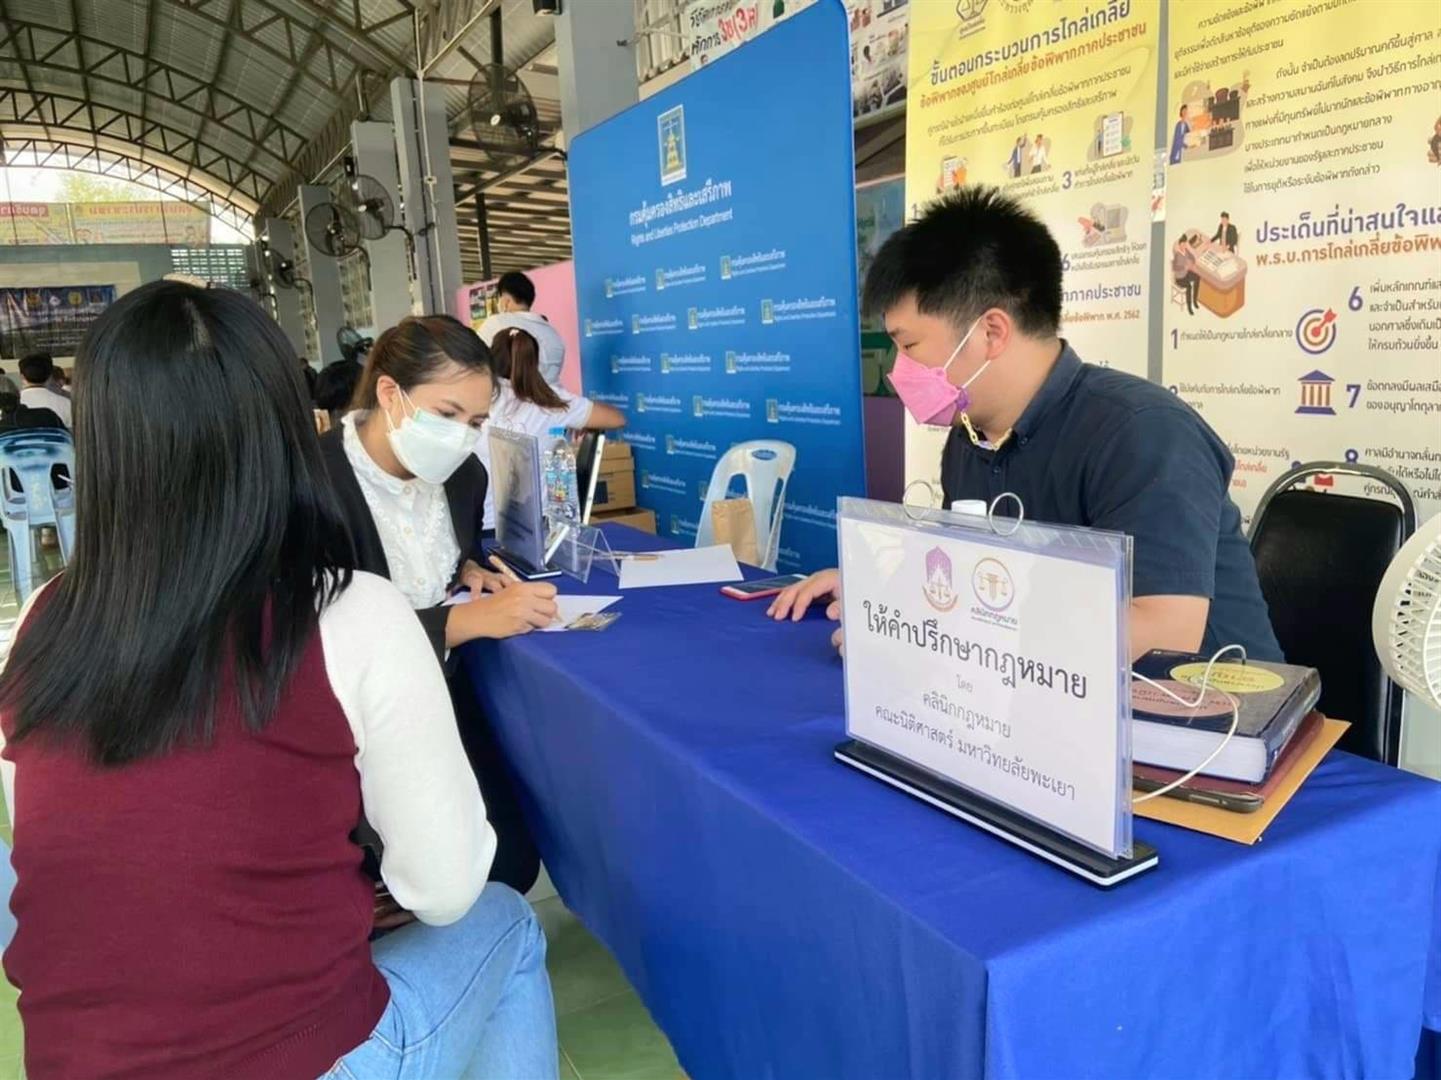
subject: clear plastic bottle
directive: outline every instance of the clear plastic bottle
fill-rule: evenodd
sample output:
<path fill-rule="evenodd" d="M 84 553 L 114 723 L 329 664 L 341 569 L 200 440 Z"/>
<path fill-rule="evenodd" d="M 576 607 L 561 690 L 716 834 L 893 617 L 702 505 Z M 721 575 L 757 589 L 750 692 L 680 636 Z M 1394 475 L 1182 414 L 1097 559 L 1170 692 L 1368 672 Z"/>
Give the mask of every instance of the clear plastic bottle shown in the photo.
<path fill-rule="evenodd" d="M 563 428 L 552 428 L 549 433 L 550 442 L 543 459 L 543 473 L 545 492 L 545 516 L 549 533 L 563 525 L 574 525 L 580 521 L 580 513 L 575 456 Z"/>

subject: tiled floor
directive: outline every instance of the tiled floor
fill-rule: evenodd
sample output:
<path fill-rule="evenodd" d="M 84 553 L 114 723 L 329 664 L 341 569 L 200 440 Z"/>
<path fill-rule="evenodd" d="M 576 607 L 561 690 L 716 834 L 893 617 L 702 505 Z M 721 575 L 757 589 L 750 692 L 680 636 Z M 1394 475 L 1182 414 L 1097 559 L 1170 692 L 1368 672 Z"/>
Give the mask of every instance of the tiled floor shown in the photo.
<path fill-rule="evenodd" d="M 562 1080 L 685 1080 L 667 1039 L 654 1023 L 614 959 L 565 907 L 557 896 L 537 902 L 536 909 L 548 938 L 548 964 L 555 997 L 561 1054 L 560 1073 Z M 0 977 L 0 1080 L 15 1080 L 23 1075 L 21 1060 L 22 1034 L 16 1006 L 16 990 Z M 0 557 L 0 654 L 7 650 L 17 610 L 5 560 Z M 12 832 L 0 799 L 0 835 L 8 846 Z"/>

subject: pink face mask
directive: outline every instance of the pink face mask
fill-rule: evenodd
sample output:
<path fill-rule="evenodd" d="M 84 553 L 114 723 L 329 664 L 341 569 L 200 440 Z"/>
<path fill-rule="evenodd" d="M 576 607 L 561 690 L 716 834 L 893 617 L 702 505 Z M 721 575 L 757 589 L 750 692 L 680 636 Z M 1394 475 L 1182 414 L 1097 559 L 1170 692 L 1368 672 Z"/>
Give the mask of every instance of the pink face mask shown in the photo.
<path fill-rule="evenodd" d="M 966 411 L 971 403 L 967 387 L 990 366 L 990 358 L 961 386 L 957 387 L 948 380 L 947 371 L 980 322 L 978 318 L 955 348 L 944 365 L 938 368 L 928 367 L 902 353 L 898 355 L 888 379 L 904 406 L 917 422 L 929 426 L 950 427 L 957 413 Z"/>

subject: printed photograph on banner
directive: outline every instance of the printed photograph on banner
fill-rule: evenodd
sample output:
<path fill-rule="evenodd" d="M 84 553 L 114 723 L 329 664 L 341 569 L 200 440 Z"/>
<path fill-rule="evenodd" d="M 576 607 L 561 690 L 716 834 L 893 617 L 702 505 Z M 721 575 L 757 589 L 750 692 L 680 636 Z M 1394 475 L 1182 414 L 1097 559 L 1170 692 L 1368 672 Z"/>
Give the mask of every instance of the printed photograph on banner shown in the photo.
<path fill-rule="evenodd" d="M 1026 202 L 1047 224 L 1062 249 L 1064 273 L 1063 334 L 1085 361 L 1145 375 L 1147 370 L 1149 235 L 1152 208 L 1159 11 L 1155 3 L 1123 0 L 1103 5 L 1062 4 L 1037 0 L 1008 0 L 990 3 L 912 3 L 909 76 L 912 92 L 907 108 L 906 207 L 912 217 L 930 200 L 968 182 L 995 185 Z"/>
<path fill-rule="evenodd" d="M 910 19 L 908 0 L 846 0 L 850 37 L 853 110 L 857 118 L 904 105 L 907 94 L 907 62 Z"/>
<path fill-rule="evenodd" d="M 1369 464 L 1391 472 L 1409 489 L 1423 518 L 1441 509 L 1441 27 L 1433 4 L 1401 2 L 1380 6 L 1366 3 L 1225 3 L 1173 0 L 1170 9 L 1168 174 L 1165 191 L 1169 275 L 1164 320 L 1163 381 L 1207 419 L 1237 457 L 1232 493 L 1248 519 L 1270 483 L 1296 463 L 1323 460 Z M 1322 475 L 1311 485 L 1321 491 L 1355 491 L 1354 478 Z"/>

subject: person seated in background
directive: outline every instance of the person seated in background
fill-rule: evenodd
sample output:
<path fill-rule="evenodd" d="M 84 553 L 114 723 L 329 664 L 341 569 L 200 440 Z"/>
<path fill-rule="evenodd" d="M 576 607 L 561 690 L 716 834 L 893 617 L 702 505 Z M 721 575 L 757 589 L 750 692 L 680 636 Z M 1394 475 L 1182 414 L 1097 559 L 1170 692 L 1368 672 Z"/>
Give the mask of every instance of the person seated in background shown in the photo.
<path fill-rule="evenodd" d="M 541 370 L 539 342 L 527 330 L 507 328 L 498 331 L 493 341 L 494 365 L 499 376 L 497 394 L 477 447 L 477 453 L 488 474 L 490 470 L 489 429 L 494 428 L 515 433 L 534 435 L 544 444 L 548 432 L 557 427 L 572 430 L 613 430 L 625 427 L 626 417 L 619 409 L 573 394 L 545 379 Z M 496 525 L 493 492 L 486 490 L 484 528 L 492 531 Z"/>
<path fill-rule="evenodd" d="M 276 323 L 242 293 L 160 280 L 126 293 L 98 317 L 78 350 L 79 460 L 88 482 L 77 489 L 77 548 L 66 570 L 26 605 L 0 684 L 1 771 L 13 829 L 15 936 L 2 961 L 19 994 L 28 1076 L 270 1076 L 557 1076 L 555 1025 L 541 933 L 530 907 L 514 891 L 485 882 L 495 843 L 479 788 L 464 761 L 440 667 L 405 598 L 385 579 L 356 570 L 348 530 L 333 500 L 292 351 Z M 349 837 L 362 808 L 387 840 L 380 872 L 394 898 L 418 919 L 371 944 L 376 892 Z"/>
<path fill-rule="evenodd" d="M 8 378 L 4 381 L 10 385 L 0 385 L 0 432 L 31 428 L 48 428 L 65 430 L 65 425 L 61 419 L 53 410 L 43 407 L 31 407 L 22 403 L 20 392 Z"/>
<path fill-rule="evenodd" d="M 493 346 L 496 333 L 505 328 L 517 328 L 526 331 L 538 344 L 541 376 L 552 386 L 559 386 L 565 358 L 565 344 L 560 335 L 544 316 L 530 310 L 536 299 L 536 288 L 528 276 L 519 272 L 506 272 L 497 283 L 499 313 L 486 319 L 476 331 L 488 347 Z"/>
<path fill-rule="evenodd" d="M 450 649 L 477 638 L 506 638 L 548 626 L 557 615 L 556 588 L 550 583 L 520 583 L 483 569 L 478 562 L 488 476 L 473 452 L 496 393 L 490 354 L 475 332 L 447 315 L 407 318 L 382 334 L 369 353 L 355 400 L 357 408 L 321 439 L 324 459 L 354 540 L 360 569 L 392 579 L 415 610 L 439 660 Z M 525 893 L 538 877 L 539 858 L 520 809 L 502 753 L 480 708 L 466 668 L 454 663 L 448 683 L 466 749 L 490 805 L 499 845 L 491 876 Z M 447 599 L 461 586 L 469 587 L 470 599 L 446 606 Z"/>
<path fill-rule="evenodd" d="M 328 413 L 330 422 L 326 429 L 337 425 L 350 409 L 363 371 L 361 364 L 348 360 L 339 360 L 331 363 L 317 373 L 312 399 L 314 408 Z"/>
<path fill-rule="evenodd" d="M 1155 648 L 1210 653 L 1225 644 L 1240 643 L 1254 660 L 1282 660 L 1229 485 L 1234 463 L 1228 448 L 1196 411 L 1156 383 L 1113 369 L 1086 364 L 1058 334 L 1062 300 L 1061 254 L 1053 237 L 1030 211 L 995 188 L 974 184 L 935 202 L 914 222 L 888 238 L 869 269 L 864 290 L 865 310 L 880 316 L 900 351 L 890 379 L 904 405 L 917 422 L 950 430 L 940 465 L 945 505 L 1014 493 L 1024 506 L 1025 520 L 1124 532 L 1134 538 L 1133 591 L 1129 621 L 1133 658 Z M 770 606 L 773 617 L 799 619 L 818 598 L 835 597 L 840 578 L 832 569 L 786 590 Z"/>
<path fill-rule="evenodd" d="M 52 356 L 46 351 L 35 351 L 19 360 L 19 369 L 24 385 L 21 394 L 21 403 L 32 408 L 46 408 L 58 415 L 66 428 L 72 425 L 71 401 L 69 395 L 57 392 L 50 385 L 56 371 Z"/>

